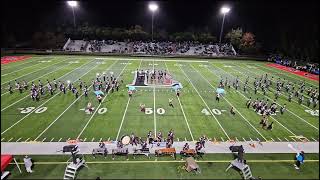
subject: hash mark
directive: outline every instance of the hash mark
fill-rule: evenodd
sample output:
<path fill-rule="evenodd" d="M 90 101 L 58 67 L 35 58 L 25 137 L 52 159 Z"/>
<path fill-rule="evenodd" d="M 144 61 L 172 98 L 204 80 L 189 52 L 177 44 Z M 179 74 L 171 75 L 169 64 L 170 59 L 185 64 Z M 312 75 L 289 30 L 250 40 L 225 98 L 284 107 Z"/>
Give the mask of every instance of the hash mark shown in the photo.
<path fill-rule="evenodd" d="M 100 138 L 99 142 L 101 142 L 102 138 Z"/>
<path fill-rule="evenodd" d="M 251 137 L 250 136 L 250 141 L 253 141 Z"/>
<path fill-rule="evenodd" d="M 67 141 L 68 141 L 72 138 L 68 138 Z"/>
<path fill-rule="evenodd" d="M 278 137 L 277 138 L 279 141 L 283 141 Z"/>
<path fill-rule="evenodd" d="M 16 141 L 17 143 L 21 138 L 21 137 Z"/>
<path fill-rule="evenodd" d="M 58 142 L 59 142 L 63 139 L 61 137 Z"/>
<path fill-rule="evenodd" d="M 10 142 L 13 138 L 11 138 L 6 142 Z"/>
<path fill-rule="evenodd" d="M 6 138 L 2 138 L 1 141 L 2 141 Z"/>
<path fill-rule="evenodd" d="M 235 137 L 236 141 L 239 141 L 237 137 Z"/>
<path fill-rule="evenodd" d="M 55 139 L 53 138 L 49 141 L 51 142 Z"/>
<path fill-rule="evenodd" d="M 269 138 L 273 141 L 274 143 L 274 139 L 273 138 Z"/>
<path fill-rule="evenodd" d="M 247 140 L 243 137 L 241 138 L 245 141 Z"/>
<path fill-rule="evenodd" d="M 317 141 L 314 137 L 310 137 L 315 141 Z"/>
<path fill-rule="evenodd" d="M 46 141 L 46 138 L 45 137 L 42 141 L 43 143 L 45 139 Z"/>
<path fill-rule="evenodd" d="M 186 137 L 185 136 L 185 141 L 187 141 Z"/>
<path fill-rule="evenodd" d="M 83 141 L 85 142 L 87 138 L 86 137 Z"/>
<path fill-rule="evenodd" d="M 95 138 L 92 138 L 91 142 L 93 142 Z"/>
<path fill-rule="evenodd" d="M 296 143 L 296 139 L 295 139 L 291 137 L 291 140 L 292 138 L 294 142 L 295 141 Z"/>
<path fill-rule="evenodd" d="M 222 138 L 221 136 L 221 140 L 224 142 L 223 136 Z"/>
<path fill-rule="evenodd" d="M 289 141 L 285 136 L 284 139 L 288 142 Z"/>
<path fill-rule="evenodd" d="M 28 138 L 23 142 L 27 142 L 30 138 Z"/>
<path fill-rule="evenodd" d="M 177 138 L 177 141 L 179 141 L 179 138 Z"/>
<path fill-rule="evenodd" d="M 110 138 L 109 136 L 107 141 L 111 140 L 110 139 Z"/>

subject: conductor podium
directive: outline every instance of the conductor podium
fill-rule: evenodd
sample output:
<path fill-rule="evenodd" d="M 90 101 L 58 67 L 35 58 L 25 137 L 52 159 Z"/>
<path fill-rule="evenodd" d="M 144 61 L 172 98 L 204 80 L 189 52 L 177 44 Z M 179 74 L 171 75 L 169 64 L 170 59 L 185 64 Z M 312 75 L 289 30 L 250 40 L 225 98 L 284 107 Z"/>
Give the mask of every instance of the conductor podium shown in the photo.
<path fill-rule="evenodd" d="M 68 164 L 69 163 L 65 170 L 64 177 L 63 179 L 75 179 L 78 169 L 82 166 L 88 167 L 85 162 L 83 155 L 78 155 L 79 150 L 77 145 L 70 145 L 68 146 L 64 146 L 63 148 L 63 152 L 71 152 L 72 157 L 68 160 Z M 72 161 L 69 160 L 73 159 L 72 160 Z"/>
<path fill-rule="evenodd" d="M 235 167 L 239 169 L 242 173 L 244 179 L 248 179 L 252 178 L 252 175 L 249 165 L 248 165 L 244 163 L 238 159 L 236 159 L 232 161 L 231 160 L 230 164 L 225 171 L 228 171 L 231 167 Z"/>

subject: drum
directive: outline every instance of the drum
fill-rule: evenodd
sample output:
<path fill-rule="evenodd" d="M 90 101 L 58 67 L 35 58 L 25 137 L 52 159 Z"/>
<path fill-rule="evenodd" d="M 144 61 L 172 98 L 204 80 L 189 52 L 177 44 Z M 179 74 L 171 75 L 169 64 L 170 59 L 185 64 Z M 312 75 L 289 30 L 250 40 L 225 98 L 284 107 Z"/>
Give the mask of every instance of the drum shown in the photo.
<path fill-rule="evenodd" d="M 130 137 L 128 136 L 123 136 L 121 139 L 122 144 L 124 145 L 128 145 L 130 142 Z"/>

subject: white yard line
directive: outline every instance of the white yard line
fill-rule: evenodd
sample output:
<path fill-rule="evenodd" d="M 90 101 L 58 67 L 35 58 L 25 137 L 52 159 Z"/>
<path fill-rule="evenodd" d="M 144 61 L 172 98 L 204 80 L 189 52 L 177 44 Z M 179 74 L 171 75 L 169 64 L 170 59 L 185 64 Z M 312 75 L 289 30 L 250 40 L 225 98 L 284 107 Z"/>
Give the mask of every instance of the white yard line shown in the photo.
<path fill-rule="evenodd" d="M 120 126 L 118 130 L 117 137 L 116 135 L 116 140 L 118 140 L 119 135 L 124 121 L 127 110 L 130 102 L 131 98 L 129 97 L 125 110 L 123 114 L 123 115 Z"/>
<path fill-rule="evenodd" d="M 289 132 L 293 135 L 297 136 L 294 134 L 294 133 L 287 128 L 274 118 L 275 117 L 270 116 L 271 118 L 277 122 Z M 247 101 L 249 99 L 239 91 L 235 91 L 237 92 L 243 96 L 243 98 L 244 96 Z M 218 67 L 216 68 L 218 68 L 225 72 L 227 74 L 228 74 L 230 73 L 228 73 L 222 69 Z M 269 98 L 266 96 L 264 96 L 268 99 L 272 101 L 270 102 L 273 102 L 273 100 Z M 210 72 L 215 73 L 212 71 L 207 67 L 208 68 Z M 243 83 L 240 79 L 238 80 Z M 233 76 L 234 78 L 234 76 L 230 74 L 231 75 L 228 76 Z M 260 94 L 263 94 L 259 92 L 257 92 Z M 279 103 L 278 105 L 280 106 Z M 214 66 L 213 64 L 212 66 Z M 250 85 L 249 87 L 251 87 Z"/>
<path fill-rule="evenodd" d="M 192 139 L 193 142 L 194 140 L 194 138 L 189 125 L 188 121 L 186 116 L 182 105 L 179 97 L 177 96 L 176 96 L 178 100 L 180 106 L 185 120 L 189 131 L 190 135 Z M 165 61 L 165 65 L 168 73 L 171 74 L 166 63 Z"/>
<path fill-rule="evenodd" d="M 297 135 L 290 130 L 277 120 L 273 117 L 271 115 L 270 117 L 274 120 L 289 132 L 293 135 L 295 136 Z M 247 100 L 249 99 L 243 94 L 239 91 L 235 91 L 237 92 L 241 95 Z M 207 66 L 207 68 L 210 72 L 214 74 L 213 70 L 212 72 Z M 229 74 L 227 72 L 222 69 L 218 67 L 220 69 L 223 71 L 227 74 Z M 231 75 L 229 76 L 234 76 L 232 75 Z M 241 79 L 240 82 L 242 82 Z"/>
<path fill-rule="evenodd" d="M 300 79 L 299 79 L 293 76 L 289 76 L 286 74 L 282 72 L 279 72 L 274 69 L 273 69 L 271 66 L 269 70 L 268 68 L 258 64 L 255 64 L 255 65 L 274 72 L 277 74 L 279 74 L 284 75 L 293 79 L 296 79 L 298 81 L 306 81 L 304 82 L 314 87 L 315 86 L 317 86 L 307 81 L 307 79 L 302 79 L 304 80 Z M 297 76 L 298 75 L 292 74 L 293 75 Z M 279 71 L 281 71 L 280 68 Z"/>
<path fill-rule="evenodd" d="M 204 100 L 198 91 L 193 84 L 190 79 L 187 75 L 183 70 L 180 65 L 179 67 L 180 69 L 187 78 L 190 83 L 197 93 L 203 102 L 209 110 L 211 109 Z M 229 141 L 230 139 L 230 137 L 229 136 L 224 129 L 218 120 L 215 116 L 211 111 L 209 111 L 210 113 L 214 118 L 224 133 L 228 139 Z"/>
<path fill-rule="evenodd" d="M 123 115 L 120 126 L 118 130 L 117 137 L 116 135 L 116 140 L 118 140 L 121 130 L 123 124 L 126 114 L 128 107 L 131 99 L 129 96 L 128 100 L 125 110 L 123 114 Z M 141 66 L 142 62 L 141 60 L 138 68 L 138 71 L 140 71 Z"/>
<path fill-rule="evenodd" d="M 30 58 L 27 62 L 26 60 L 22 61 L 18 61 L 23 63 L 18 64 L 20 63 L 16 64 L 10 64 L 12 63 L 8 64 L 6 65 L 10 65 L 10 67 L 2 68 L 0 69 L 2 70 L 6 70 L 12 68 L 16 68 L 14 67 L 18 66 L 32 62 L 36 61 L 37 60 L 45 59 L 46 58 L 38 57 L 34 57 Z M 3 66 L 5 65 L 0 65 Z M 54 57 L 53 59 L 55 59 Z"/>
<path fill-rule="evenodd" d="M 90 61 L 89 62 L 82 65 L 77 68 L 76 68 L 69 72 L 63 75 L 57 79 L 56 80 L 60 79 L 65 76 L 73 72 L 74 71 L 79 69 L 93 61 L 94 60 Z M 2 109 L 1 108 L 1 112 L 14 105 L 15 104 L 28 97 L 30 97 L 30 95 L 28 95 L 24 97 L 17 101 Z"/>
<path fill-rule="evenodd" d="M 294 113 L 288 109 L 286 110 L 298 118 L 303 121 L 307 124 L 316 129 L 319 131 L 319 129 L 315 126 L 310 123 Z M 313 110 L 312 109 L 306 106 L 304 106 L 302 103 L 303 106 L 309 109 L 309 110 Z M 270 100 L 273 100 L 267 96 L 267 95 L 264 96 Z M 276 102 L 274 103 L 278 104 L 280 107 L 281 105 Z M 243 73 L 238 70 L 236 71 L 238 71 L 243 74 Z M 293 100 L 291 101 L 298 102 L 294 100 Z M 257 92 L 261 94 L 263 93 L 259 92 Z M 242 82 L 241 79 L 240 82 Z"/>
<path fill-rule="evenodd" d="M 79 134 L 76 139 L 80 139 L 79 138 L 82 134 L 91 121 L 94 116 L 99 109 L 101 105 L 102 104 L 109 93 L 111 89 L 110 88 L 108 92 L 102 100 L 102 101 L 98 106 L 94 112 L 91 116 L 90 118 L 84 127 Z M 127 63 L 119 74 L 116 79 L 118 79 L 123 72 L 127 66 L 128 65 Z M 111 69 L 109 68 L 113 66 L 113 65 L 111 66 L 110 65 L 108 69 Z"/>
<path fill-rule="evenodd" d="M 135 59 L 129 58 L 94 58 L 97 59 L 103 60 L 106 59 L 118 60 L 125 61 L 141 61 L 139 60 L 146 61 L 152 61 L 150 60 L 157 61 L 161 61 L 161 62 L 165 61 L 174 62 L 197 62 L 195 63 L 202 62 L 207 62 L 209 61 L 197 60 L 174 60 L 170 59 L 172 60 L 164 59 L 155 59 L 157 58 L 152 59 L 140 58 Z"/>
<path fill-rule="evenodd" d="M 155 103 L 156 105 L 155 100 L 156 102 L 155 98 L 156 94 L 155 96 L 155 87 L 154 85 L 153 91 L 153 95 L 154 99 L 153 97 L 154 101 L 154 113 L 153 111 L 154 119 L 154 136 L 156 139 L 156 133 L 157 135 L 156 130 L 156 108 Z M 153 62 L 153 73 L 155 73 L 154 64 L 154 59 Z"/>
<path fill-rule="evenodd" d="M 79 97 L 70 104 L 53 122 L 51 122 L 49 126 L 38 135 L 34 141 L 35 141 L 51 127 L 64 113 L 75 103 L 85 94 L 83 92 Z M 94 66 L 92 67 L 94 68 L 92 68 L 87 72 L 80 77 L 77 79 L 79 79 L 89 73 L 90 71 L 98 66 L 98 64 Z M 92 84 L 89 88 L 88 86 L 88 89 L 92 86 Z"/>
<path fill-rule="evenodd" d="M 55 70 L 42 75 L 34 79 L 29 81 L 30 82 L 34 81 L 38 79 L 42 78 L 42 77 L 57 71 L 65 67 L 66 66 L 70 65 L 71 64 L 68 64 L 64 65 Z M 1 96 L 2 96 L 9 93 L 10 92 L 4 92 L 6 93 L 2 93 Z"/>
<path fill-rule="evenodd" d="M 35 111 L 42 107 L 45 104 L 54 98 L 62 92 L 59 92 L 57 93 L 53 96 L 47 100 L 39 106 L 26 115 L 18 121 L 16 122 L 8 128 L 2 132 L 1 131 L 1 135 L 2 135 L 9 130 L 22 121 L 30 115 Z M 88 72 L 84 74 L 80 77 L 75 80 L 74 82 L 76 82 L 82 77 L 91 71 L 93 68 L 91 68 Z M 98 65 L 94 66 L 95 69 L 96 66 Z M 91 87 L 90 85 L 89 89 Z M 80 98 L 82 95 L 79 97 Z"/>
<path fill-rule="evenodd" d="M 303 104 L 301 104 L 302 106 L 310 110 L 314 110 L 313 109 L 308 107 Z M 238 70 L 239 69 L 233 69 L 239 72 L 244 75 L 245 75 L 243 72 Z M 253 71 L 251 71 L 252 73 L 257 75 L 258 77 L 259 75 Z M 281 96 L 286 97 L 284 93 L 281 93 Z M 305 97 L 307 98 L 309 97 L 304 94 L 301 94 Z M 293 102 L 298 103 L 296 100 L 292 99 Z M 272 87 L 269 88 L 272 89 L 275 91 L 277 91 Z M 243 67 L 237 66 L 238 67 L 245 69 Z M 272 80 L 272 82 L 277 82 L 273 80 Z M 269 73 L 267 72 L 263 71 L 266 73 Z M 251 70 L 246 70 L 249 71 Z"/>
<path fill-rule="evenodd" d="M 230 103 L 226 97 L 222 96 L 222 98 L 226 100 L 227 103 L 233 107 L 234 107 L 235 111 L 239 113 L 238 114 L 252 127 L 264 140 L 268 140 L 252 125 L 241 113 L 240 113 L 234 105 Z M 215 88 L 202 74 L 196 69 L 191 65 L 190 66 L 206 81 L 207 81 L 207 82 L 213 89 Z M 218 75 L 217 77 L 219 78 Z"/>
<path fill-rule="evenodd" d="M 6 76 L 13 73 L 18 72 L 27 68 L 29 68 L 40 64 L 42 63 L 38 63 L 36 64 L 22 68 L 15 71 L 12 71 L 12 72 L 1 75 L 1 77 Z"/>
<path fill-rule="evenodd" d="M 64 61 L 59 61 L 59 62 L 52 64 L 48 66 L 46 66 L 42 68 L 36 70 L 28 73 L 26 74 L 24 74 L 18 77 L 16 77 L 13 79 L 7 81 L 3 83 L 1 83 L 1 86 L 11 81 L 15 81 L 13 80 L 18 79 L 25 76 L 36 72 L 44 69 L 59 63 L 63 62 Z"/>

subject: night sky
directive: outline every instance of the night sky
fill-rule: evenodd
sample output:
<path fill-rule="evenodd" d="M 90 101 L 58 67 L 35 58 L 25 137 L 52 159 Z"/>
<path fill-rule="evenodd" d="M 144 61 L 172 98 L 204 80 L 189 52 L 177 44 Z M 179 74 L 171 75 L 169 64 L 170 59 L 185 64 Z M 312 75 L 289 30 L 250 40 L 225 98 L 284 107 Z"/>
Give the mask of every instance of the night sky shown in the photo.
<path fill-rule="evenodd" d="M 225 4 L 231 6 L 231 11 L 226 18 L 224 32 L 231 30 L 231 28 L 242 27 L 244 31 L 249 31 L 254 33 L 259 41 L 266 46 L 271 47 L 275 42 L 277 44 L 282 35 L 287 35 L 292 39 L 304 37 L 307 41 L 318 39 L 319 26 L 318 21 L 319 4 L 315 1 L 264 1 L 260 0 L 250 1 L 245 0 L 239 1 L 211 1 L 205 0 L 183 1 L 167 0 L 169 1 L 156 1 L 159 5 L 159 10 L 155 16 L 155 27 L 159 29 L 164 29 L 170 32 L 184 31 L 191 27 L 198 28 L 208 27 L 210 32 L 218 38 L 221 25 L 222 16 L 219 12 L 219 8 Z M 63 1 L 30 1 L 26 0 L 20 1 L 5 0 L 1 2 L 2 32 L 13 32 L 17 37 L 17 39 L 27 39 L 32 36 L 33 32 L 40 31 L 45 27 L 53 27 L 57 24 L 72 23 L 72 9 Z M 148 31 L 151 25 L 151 13 L 147 10 L 148 1 L 95 1 L 80 1 L 80 5 L 76 10 L 76 23 L 87 22 L 91 25 L 99 25 L 113 27 L 129 27 L 136 24 L 141 25 Z"/>

